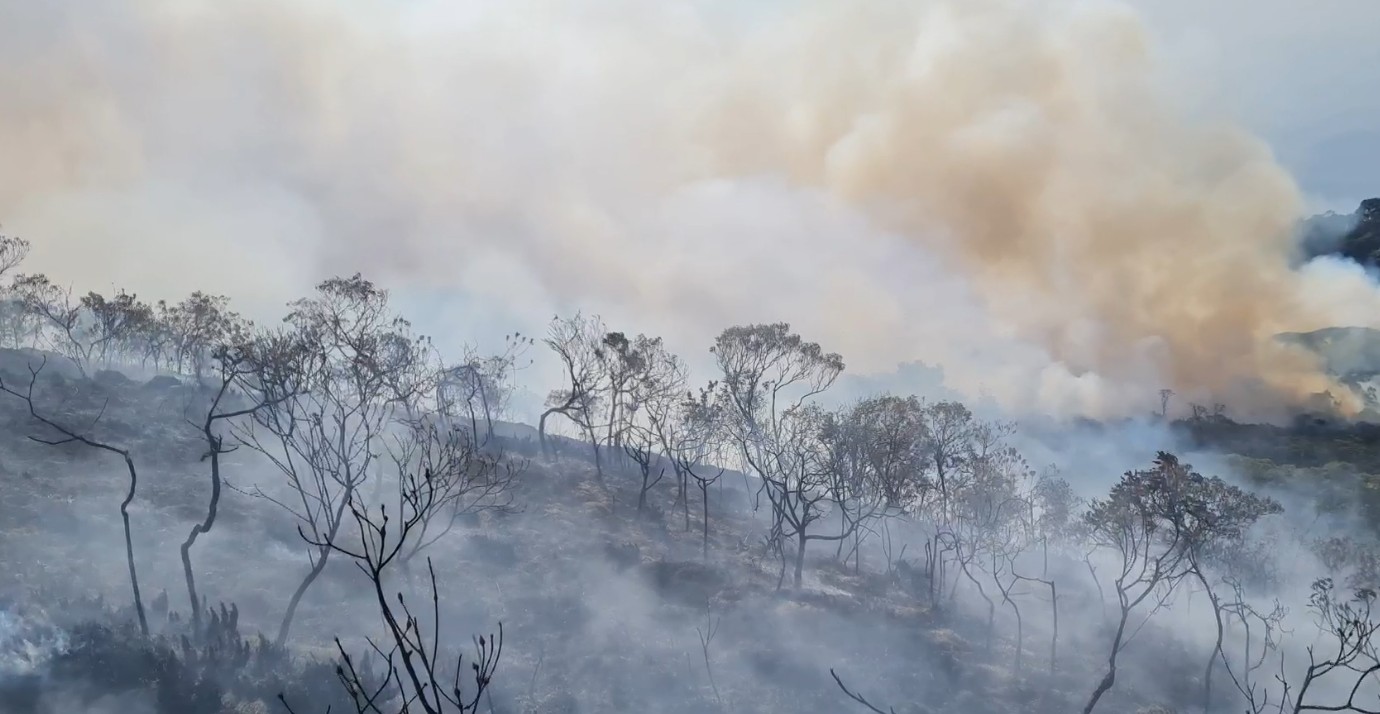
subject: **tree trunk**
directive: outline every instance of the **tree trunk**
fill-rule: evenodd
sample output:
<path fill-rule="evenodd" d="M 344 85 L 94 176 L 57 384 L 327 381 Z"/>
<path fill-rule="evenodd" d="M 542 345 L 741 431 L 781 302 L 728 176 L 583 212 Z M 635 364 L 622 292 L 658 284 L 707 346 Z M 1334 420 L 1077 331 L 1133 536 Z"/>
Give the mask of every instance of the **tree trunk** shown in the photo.
<path fill-rule="evenodd" d="M 199 634 L 201 630 L 201 603 L 196 588 L 190 553 L 191 549 L 200 535 L 209 532 L 212 528 L 217 517 L 218 505 L 221 495 L 221 481 L 219 463 L 219 439 L 207 435 L 211 442 L 210 450 L 212 491 L 206 517 L 203 522 L 194 524 L 186 540 L 182 543 L 180 550 L 189 601 L 192 611 L 193 632 Z"/>
<path fill-rule="evenodd" d="M 993 644 L 995 632 L 995 613 L 996 605 L 992 598 L 987 595 L 981 583 L 971 572 L 968 562 L 960 560 L 960 570 L 976 588 L 988 607 L 987 630 L 985 646 L 986 652 L 990 654 Z M 955 577 L 954 588 L 950 595 L 950 600 L 953 601 L 959 579 Z"/>
<path fill-rule="evenodd" d="M 1216 625 L 1216 638 L 1214 646 L 1210 652 L 1205 668 L 1203 680 L 1203 695 L 1202 705 L 1204 711 L 1211 711 L 1212 689 L 1212 677 L 1224 637 L 1224 625 L 1218 597 L 1208 584 L 1205 577 L 1197 568 L 1193 568 L 1198 580 L 1205 588 L 1210 600 Z"/>
<path fill-rule="evenodd" d="M 618 419 L 618 408 L 620 400 L 620 388 L 615 384 L 611 386 L 610 401 L 610 407 L 608 415 L 609 419 L 606 431 L 606 441 L 611 447 L 615 447 L 619 446 L 618 440 L 615 439 L 615 429 Z"/>
<path fill-rule="evenodd" d="M 541 414 L 539 420 L 539 439 L 541 451 L 544 458 L 550 458 L 546 433 L 546 425 L 548 417 L 554 413 L 556 413 L 556 409 L 548 409 Z"/>
<path fill-rule="evenodd" d="M 933 540 L 927 539 L 924 546 L 926 557 L 925 567 L 929 588 L 929 599 L 931 607 L 936 604 L 936 564 L 937 550 Z"/>
<path fill-rule="evenodd" d="M 586 429 L 593 451 L 594 460 L 596 468 L 596 477 L 602 483 L 603 479 L 602 458 L 597 436 L 593 428 Z"/>
<path fill-rule="evenodd" d="M 708 492 L 708 484 L 701 482 L 700 487 L 702 494 L 703 522 L 702 525 L 702 541 L 703 559 L 707 561 L 708 557 L 709 524 L 710 518 Z"/>
<path fill-rule="evenodd" d="M 1057 669 L 1057 654 L 1058 636 L 1059 632 L 1058 627 L 1058 603 L 1056 586 L 1054 581 L 1050 579 L 1049 583 L 1051 594 L 1051 605 L 1053 628 L 1050 651 L 1050 671 L 1051 675 L 1055 674 Z"/>
<path fill-rule="evenodd" d="M 680 482 L 681 502 L 685 527 L 685 531 L 688 533 L 691 527 L 688 505 L 688 486 L 689 474 L 683 469 L 677 467 Z M 707 494 L 705 497 L 707 503 Z"/>
<path fill-rule="evenodd" d="M 854 576 L 860 575 L 861 565 L 861 535 L 860 531 L 855 531 L 854 534 Z"/>
<path fill-rule="evenodd" d="M 318 552 L 318 557 L 312 568 L 293 594 L 280 626 L 275 644 L 280 647 L 284 645 L 298 606 L 306 592 L 323 571 L 332 550 L 331 544 L 338 535 L 345 511 L 352 499 L 355 487 L 350 484 L 341 496 L 330 522 L 330 528 L 321 541 L 323 543 Z M 368 468 L 370 463 L 366 462 L 364 468 Z M 302 533 L 299 526 L 299 536 Z M 317 526 L 313 523 L 313 530 Z"/>
<path fill-rule="evenodd" d="M 1108 659 L 1108 670 L 1097 686 L 1083 710 L 1083 714 L 1091 714 L 1102 696 L 1111 689 L 1115 682 L 1116 675 L 1117 659 L 1122 643 L 1129 614 L 1129 609 L 1123 604 L 1120 618 Z"/>
<path fill-rule="evenodd" d="M 481 403 L 486 423 L 486 441 L 491 441 L 494 437 L 494 432 L 492 412 L 487 396 L 487 391 L 481 379 L 480 386 L 480 391 Z"/>
<path fill-rule="evenodd" d="M 1003 596 L 1011 607 L 1016 617 L 1017 623 L 1017 627 L 1015 653 L 1015 669 L 1018 673 L 1022 671 L 1023 661 L 1023 637 L 1024 631 L 1022 614 L 1017 604 L 1004 591 Z"/>
<path fill-rule="evenodd" d="M 1107 616 L 1106 609 L 1106 598 L 1100 580 L 1097 575 L 1096 570 L 1089 559 L 1085 558 L 1085 563 L 1096 586 L 1099 596 L 1099 600 L 1102 616 L 1105 622 Z"/>
<path fill-rule="evenodd" d="M 1114 662 L 1098 685 L 1084 709 L 1082 714 L 1091 714 L 1097 703 L 1104 694 L 1111 689 L 1114 684 L 1116 672 Z"/>
<path fill-rule="evenodd" d="M 132 534 L 130 517 L 128 508 L 135 496 L 137 484 L 137 475 L 132 460 L 126 454 L 125 458 L 130 476 L 129 488 L 126 497 L 121 504 L 120 509 L 123 524 L 128 570 L 132 588 L 134 605 L 141 632 L 146 637 L 149 633 L 147 619 L 142 599 L 136 567 L 132 541 Z"/>
<path fill-rule="evenodd" d="M 846 566 L 847 557 L 844 553 L 843 548 L 846 540 L 848 523 L 846 513 L 840 507 L 840 532 L 837 541 L 836 553 L 834 559 L 840 561 Z"/>
<path fill-rule="evenodd" d="M 936 472 L 941 501 L 940 506 L 940 520 L 947 523 L 948 509 L 948 487 L 946 471 L 944 467 L 945 457 L 941 450 L 936 456 Z"/>
<path fill-rule="evenodd" d="M 280 625 L 275 644 L 280 647 L 284 645 L 288 636 L 295 613 L 306 592 L 323 571 L 331 551 L 329 547 L 323 547 L 319 552 L 319 556 L 315 564 L 296 589 L 292 596 Z"/>
<path fill-rule="evenodd" d="M 794 587 L 799 588 L 802 586 L 803 572 L 807 541 L 805 534 L 802 533 L 797 536 L 797 549 L 795 558 L 794 575 Z"/>

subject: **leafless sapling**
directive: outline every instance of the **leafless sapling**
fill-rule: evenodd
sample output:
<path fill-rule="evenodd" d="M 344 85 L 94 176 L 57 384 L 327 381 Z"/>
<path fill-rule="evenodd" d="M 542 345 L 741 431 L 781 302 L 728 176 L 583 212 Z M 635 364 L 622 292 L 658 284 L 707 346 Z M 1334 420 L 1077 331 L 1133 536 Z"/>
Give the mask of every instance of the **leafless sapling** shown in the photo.
<path fill-rule="evenodd" d="M 633 461 L 640 475 L 640 481 L 637 508 L 637 513 L 642 514 L 645 510 L 647 502 L 647 496 L 651 489 L 663 480 L 666 470 L 665 462 L 653 449 L 646 434 L 633 434 L 628 437 L 622 448 L 629 459 Z M 645 437 L 648 441 L 644 442 Z"/>
<path fill-rule="evenodd" d="M 1163 419 L 1167 418 L 1167 411 L 1169 403 L 1172 398 L 1176 394 L 1172 389 L 1164 388 L 1159 390 L 1160 404 L 1160 412 L 1159 416 Z"/>
<path fill-rule="evenodd" d="M 1274 500 L 1246 493 L 1215 478 L 1211 479 L 1199 477 L 1186 491 L 1183 502 L 1164 509 L 1166 518 L 1183 522 L 1180 527 L 1191 532 L 1201 532 L 1212 528 L 1210 537 L 1194 537 L 1188 544 L 1190 574 L 1208 598 L 1215 625 L 1215 643 L 1208 652 L 1202 682 L 1202 706 L 1206 712 L 1213 706 L 1213 679 L 1233 608 L 1242 608 L 1242 579 L 1239 574 L 1253 560 L 1265 560 L 1251 555 L 1247 541 L 1247 530 L 1262 518 L 1282 512 L 1282 506 Z M 1194 522 L 1200 519 L 1213 519 L 1209 524 Z M 1221 577 L 1214 577 L 1213 569 L 1222 572 Z M 1217 504 L 1214 512 L 1206 503 Z"/>
<path fill-rule="evenodd" d="M 23 300 L 10 288 L 6 288 L 0 299 L 0 326 L 4 331 L 4 341 L 7 346 L 16 349 L 27 347 L 36 348 L 40 347 L 43 328 L 43 320 L 27 308 Z"/>
<path fill-rule="evenodd" d="M 616 385 L 609 398 L 618 400 L 620 408 L 610 413 L 619 424 L 610 431 L 609 444 L 619 446 L 641 473 L 638 512 L 644 512 L 649 491 L 664 478 L 668 465 L 677 479 L 679 504 L 688 512 L 684 491 L 686 476 L 676 458 L 685 436 L 675 421 L 679 404 L 684 398 L 686 370 L 679 358 L 665 350 L 659 338 L 648 338 L 642 334 L 629 343 L 614 332 L 606 340 L 606 347 L 617 346 L 616 356 L 612 357 L 618 367 L 609 370 L 610 384 Z"/>
<path fill-rule="evenodd" d="M 160 300 L 152 306 L 145 322 L 137 328 L 133 337 L 136 341 L 141 367 L 147 367 L 151 361 L 155 372 L 173 368 L 177 361 L 177 339 L 171 309 L 166 301 Z"/>
<path fill-rule="evenodd" d="M 127 565 L 133 596 L 133 601 L 140 630 L 145 635 L 149 633 L 146 615 L 141 594 L 134 553 L 129 507 L 135 498 L 139 478 L 135 463 L 128 448 L 119 447 L 90 435 L 104 414 L 104 405 L 85 428 L 70 427 L 43 413 L 35 404 L 35 388 L 46 362 L 45 358 L 36 368 L 30 363 L 28 384 L 23 388 L 8 384 L 0 375 L 0 390 L 24 401 L 32 418 L 58 435 L 53 437 L 29 436 L 32 441 L 52 446 L 78 443 L 91 448 L 120 456 L 126 467 L 128 478 L 128 488 L 120 507 L 124 535 Z"/>
<path fill-rule="evenodd" d="M 973 461 L 983 440 L 990 446 L 1004 434 L 1005 426 L 983 424 L 962 403 L 946 401 L 923 406 L 922 415 L 915 437 L 922 467 L 915 480 L 909 509 L 920 522 L 928 524 L 930 532 L 925 544 L 925 571 L 929 580 L 931 605 L 941 606 L 943 590 L 948 586 L 950 599 L 957 593 L 958 577 L 949 582 L 950 565 L 957 565 L 957 574 L 965 574 L 966 565 L 977 561 L 976 543 L 965 539 L 958 531 L 965 526 L 955 508 L 956 501 L 962 497 L 973 474 Z"/>
<path fill-rule="evenodd" d="M 277 634 L 278 645 L 286 640 L 296 611 L 304 595 L 322 572 L 333 550 L 327 545 L 338 536 L 349 504 L 371 475 L 385 431 L 430 383 L 423 341 L 411 335 L 409 322 L 389 310 L 387 293 L 357 274 L 348 278 L 335 277 L 318 285 L 316 296 L 294 302 L 286 321 L 303 350 L 305 373 L 265 374 L 262 380 L 281 382 L 270 387 L 276 393 L 292 391 L 295 395 L 260 409 L 231 427 L 238 441 L 268 458 L 286 479 L 286 489 L 266 490 L 256 486 L 247 492 L 275 503 L 294 517 L 308 545 L 309 570 L 291 596 Z M 281 380 L 292 380 L 292 389 Z"/>
<path fill-rule="evenodd" d="M 921 423 L 909 407 L 918 405 L 918 400 L 884 396 L 863 400 L 827 417 L 823 439 L 829 456 L 830 474 L 827 490 L 840 517 L 840 537 L 835 557 L 846 563 L 850 555 L 854 558 L 854 570 L 859 573 L 861 566 L 861 545 L 866 535 L 874 532 L 868 522 L 899 512 L 918 486 L 916 482 L 921 472 L 917 439 L 921 436 Z M 844 545 L 850 545 L 850 550 L 845 554 Z"/>
<path fill-rule="evenodd" d="M 1056 581 L 1049 567 L 1049 558 L 1052 547 L 1058 552 L 1067 552 L 1075 536 L 1074 511 L 1082 504 L 1069 483 L 1052 468 L 1046 468 L 1035 477 L 1035 481 L 1024 497 L 1031 510 L 1024 520 L 1029 536 L 1039 545 L 1041 558 L 1038 576 L 1018 566 L 1013 560 L 1010 567 L 1013 577 L 1048 591 L 1051 620 L 1049 670 L 1052 675 L 1057 670 L 1059 634 L 1059 593 Z"/>
<path fill-rule="evenodd" d="M 1225 614 L 1228 626 L 1238 634 L 1240 649 L 1229 653 L 1219 637 L 1216 653 L 1229 680 L 1246 703 L 1248 714 L 1263 714 L 1271 705 L 1269 684 L 1261 681 L 1260 675 L 1270 655 L 1279 652 L 1282 634 L 1288 634 L 1282 625 L 1288 611 L 1275 600 L 1271 610 L 1258 609 L 1247 600 L 1241 581 L 1224 577 L 1224 583 L 1228 586 L 1220 600 L 1220 609 Z"/>
<path fill-rule="evenodd" d="M 604 440 L 615 453 L 622 450 L 624 434 L 630 426 L 630 409 L 637 407 L 631 395 L 648 367 L 648 359 L 636 342 L 646 342 L 646 337 L 641 337 L 636 341 L 630 339 L 622 332 L 608 332 L 602 338 L 595 353 L 602 370 L 602 382 L 607 386 L 607 393 L 604 401 L 606 433 Z"/>
<path fill-rule="evenodd" d="M 217 346 L 242 341 L 250 328 L 249 322 L 230 309 L 228 297 L 196 291 L 179 303 L 164 310 L 162 316 L 171 341 L 171 347 L 180 373 L 190 368 L 190 374 L 199 386 Z"/>
<path fill-rule="evenodd" d="M 112 359 L 128 344 L 133 333 L 142 325 L 149 307 L 132 294 L 122 291 L 109 298 L 93 291 L 80 298 L 80 307 L 85 316 L 84 332 L 88 350 L 87 361 L 98 361 L 106 366 L 110 366 Z"/>
<path fill-rule="evenodd" d="M 15 236 L 0 234 L 0 279 L 4 277 L 20 265 L 29 255 L 31 248 L 31 244 L 28 240 Z"/>
<path fill-rule="evenodd" d="M 721 371 L 720 398 L 724 404 L 726 433 L 730 434 L 743 460 L 762 483 L 757 493 L 765 493 L 771 506 L 772 519 L 766 544 L 784 555 L 784 540 L 796 539 L 794 583 L 800 586 L 807 541 L 834 538 L 809 531 L 811 525 L 823 517 L 827 494 L 824 488 L 827 478 L 826 463 L 819 439 L 823 422 L 823 412 L 812 400 L 831 386 L 845 367 L 841 355 L 826 352 L 816 343 L 806 342 L 785 323 L 730 327 L 720 334 L 711 350 Z"/>
<path fill-rule="evenodd" d="M 48 348 L 67 358 L 83 377 L 87 376 L 97 344 L 95 338 L 89 333 L 90 323 L 79 298 L 74 298 L 71 288 L 65 288 L 54 283 L 44 274 L 16 276 L 12 288 L 13 294 L 22 304 L 26 312 L 35 317 L 40 323 L 39 335 L 51 330 L 45 341 Z"/>
<path fill-rule="evenodd" d="M 986 647 L 990 653 L 995 637 L 997 601 L 994 595 L 1002 590 L 1002 582 L 996 569 L 1003 566 L 1001 557 L 1004 549 L 1019 550 L 1019 542 L 1011 537 L 1012 528 L 1008 521 L 1022 510 L 1022 505 L 1011 495 L 1002 491 L 987 493 L 982 488 L 973 488 L 976 493 L 967 494 L 948 510 L 954 521 L 940 535 L 961 576 L 974 588 L 987 607 Z M 949 598 L 952 604 L 962 580 L 956 576 L 950 589 Z M 1018 611 L 1018 646 L 1023 635 Z M 994 584 L 993 593 L 989 595 L 987 584 Z M 995 569 L 990 572 L 985 569 L 990 564 Z"/>
<path fill-rule="evenodd" d="M 485 511 L 510 512 L 516 510 L 513 489 L 517 477 L 526 466 L 525 460 L 508 458 L 505 453 L 476 442 L 475 437 L 469 430 L 453 427 L 447 428 L 433 419 L 418 417 L 399 425 L 399 432 L 392 435 L 386 452 L 394 465 L 396 478 L 403 479 L 407 474 L 421 472 L 430 474 L 434 503 L 415 528 L 415 532 L 400 556 L 402 568 L 406 569 L 417 555 L 450 533 L 464 516 Z"/>
<path fill-rule="evenodd" d="M 885 710 L 873 704 L 860 694 L 853 691 L 847 687 L 835 670 L 831 668 L 830 673 L 836 684 L 843 693 L 851 700 L 864 707 L 875 714 L 896 714 L 895 709 L 889 707 Z"/>
<path fill-rule="evenodd" d="M 635 429 L 648 430 L 653 419 L 665 419 L 674 408 L 676 401 L 683 393 L 687 376 L 685 366 L 678 357 L 667 350 L 661 338 L 639 334 L 631 339 L 620 332 L 610 332 L 604 336 L 598 352 L 608 390 L 606 399 L 607 443 L 614 449 L 621 447 L 627 434 Z"/>
<path fill-rule="evenodd" d="M 796 588 L 801 587 L 807 546 L 811 540 L 833 541 L 848 536 L 844 534 L 825 534 L 812 527 L 824 518 L 831 502 L 828 490 L 830 468 L 821 436 L 824 412 L 811 403 L 794 409 L 780 415 L 772 444 L 759 444 L 749 461 L 765 483 L 764 491 L 772 508 L 774 534 L 782 546 L 789 540 L 795 543 L 793 583 Z"/>
<path fill-rule="evenodd" d="M 550 455 L 547 444 L 547 419 L 553 415 L 560 415 L 576 425 L 590 442 L 598 474 L 602 478 L 601 452 L 595 419 L 597 411 L 608 390 L 601 360 L 603 338 L 607 334 L 599 317 L 577 314 L 570 318 L 555 317 L 549 327 L 548 335 L 543 341 L 561 361 L 566 383 L 548 395 L 545 409 L 539 419 L 538 432 L 544 454 Z"/>
<path fill-rule="evenodd" d="M 194 423 L 208 445 L 202 461 L 209 461 L 210 493 L 205 517 L 191 528 L 180 549 L 194 632 L 200 632 L 203 603 L 198 595 L 190 551 L 200 536 L 210 532 L 216 521 L 222 490 L 221 457 L 238 447 L 225 448 L 220 423 L 254 416 L 257 412 L 298 396 L 305 389 L 311 357 L 302 343 L 286 333 L 262 333 L 252 340 L 218 346 L 212 356 L 219 382 L 199 423 Z M 226 407 L 227 397 L 234 388 L 247 399 L 235 407 Z"/>
<path fill-rule="evenodd" d="M 702 521 L 702 557 L 707 560 L 710 529 L 710 512 L 709 489 L 726 473 L 726 468 L 712 466 L 724 445 L 723 435 L 725 414 L 717 397 L 716 383 L 712 382 L 696 393 L 686 393 L 668 416 L 653 418 L 653 425 L 667 454 L 671 455 L 675 470 L 684 483 L 693 480 L 700 494 Z M 688 495 L 683 495 L 687 529 L 689 530 Z"/>
<path fill-rule="evenodd" d="M 439 590 L 433 562 L 427 557 L 429 581 L 429 613 L 416 613 L 403 592 L 390 592 L 385 583 L 390 570 L 420 540 L 424 524 L 446 509 L 447 487 L 427 471 L 406 474 L 399 478 L 397 500 L 391 515 L 387 502 L 370 509 L 354 491 L 346 502 L 359 541 L 348 545 L 339 540 L 315 540 L 314 545 L 332 550 L 352 560 L 369 581 L 388 638 L 382 642 L 368 638 L 369 649 L 384 663 L 381 682 L 362 675 L 351 657 L 337 639 L 342 661 L 338 673 L 359 713 L 383 714 L 388 702 L 398 701 L 388 709 L 400 713 L 420 711 L 426 714 L 463 714 L 476 711 L 480 700 L 491 683 L 502 652 L 502 624 L 496 636 L 476 638 L 478 657 L 470 666 L 475 687 L 471 693 L 462 692 L 461 679 L 465 670 L 461 657 L 442 654 L 440 641 L 441 623 Z"/>
<path fill-rule="evenodd" d="M 960 466 L 972 457 L 973 443 L 982 425 L 964 404 L 952 401 L 943 401 L 925 406 L 925 437 L 922 448 L 934 479 L 939 500 L 938 507 L 938 521 L 947 522 L 947 512 L 954 492 L 958 486 L 954 481 Z"/>
<path fill-rule="evenodd" d="M 719 629 L 722 618 L 714 618 L 710 604 L 707 600 L 705 611 L 705 625 L 703 629 L 697 627 L 696 630 L 700 641 L 707 677 L 716 700 L 722 708 L 723 700 L 714 678 L 710 652 L 710 646 Z"/>
<path fill-rule="evenodd" d="M 1299 714 L 1303 712 L 1351 712 L 1355 714 L 1374 714 L 1380 711 L 1380 685 L 1376 680 L 1380 672 L 1380 652 L 1377 648 L 1376 636 L 1380 629 L 1380 621 L 1373 615 L 1377 592 L 1368 588 L 1357 589 L 1349 600 L 1337 596 L 1333 581 L 1328 577 L 1313 582 L 1309 605 L 1321 637 L 1331 641 L 1324 645 L 1306 646 L 1307 664 L 1299 676 L 1289 677 L 1282 657 L 1280 674 L 1276 678 L 1281 688 L 1277 708 L 1280 713 Z"/>
<path fill-rule="evenodd" d="M 462 408 L 469 419 L 477 441 L 488 442 L 494 438 L 494 422 L 504 411 L 513 388 L 511 382 L 514 373 L 531 362 L 524 357 L 534 341 L 518 332 L 505 337 L 503 351 L 493 355 L 482 356 L 470 349 L 461 362 L 444 370 L 438 384 L 438 400 L 440 413 L 456 416 Z M 479 438 L 479 420 L 482 416 L 485 423 L 484 438 Z"/>
<path fill-rule="evenodd" d="M 15 285 L 6 285 L 0 295 L 0 327 L 4 330 L 7 344 L 16 349 L 22 347 L 25 337 L 33 337 L 37 328 L 41 326 L 36 317 L 27 308 Z M 27 257 L 31 248 L 29 241 L 17 237 L 0 234 L 0 278 L 4 278 L 18 267 Z"/>

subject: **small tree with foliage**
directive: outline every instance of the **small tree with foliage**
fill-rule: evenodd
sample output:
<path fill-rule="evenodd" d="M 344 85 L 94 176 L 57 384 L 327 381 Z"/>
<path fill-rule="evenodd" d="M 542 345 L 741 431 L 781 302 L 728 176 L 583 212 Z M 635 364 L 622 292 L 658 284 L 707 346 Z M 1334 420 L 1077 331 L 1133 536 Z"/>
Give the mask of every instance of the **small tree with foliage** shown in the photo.
<path fill-rule="evenodd" d="M 1278 504 L 1229 485 L 1216 477 L 1206 478 L 1168 452 L 1160 452 L 1151 469 L 1125 473 L 1106 498 L 1092 501 L 1082 520 L 1091 543 L 1111 553 L 1118 567 L 1113 583 L 1118 605 L 1116 627 L 1109 648 L 1106 671 L 1084 707 L 1084 714 L 1092 712 L 1103 695 L 1115 684 L 1118 658 L 1129 636 L 1128 627 L 1133 614 L 1148 610 L 1145 620 L 1163 607 L 1178 584 L 1195 573 L 1205 552 L 1226 539 L 1238 538 L 1261 517 L 1279 510 Z"/>

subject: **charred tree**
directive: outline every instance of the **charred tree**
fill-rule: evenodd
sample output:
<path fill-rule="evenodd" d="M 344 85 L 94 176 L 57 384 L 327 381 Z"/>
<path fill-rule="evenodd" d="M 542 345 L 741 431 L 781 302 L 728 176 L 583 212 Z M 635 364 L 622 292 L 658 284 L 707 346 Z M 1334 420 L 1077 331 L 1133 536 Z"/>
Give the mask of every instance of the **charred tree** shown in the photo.
<path fill-rule="evenodd" d="M 58 437 L 47 437 L 29 436 L 32 441 L 52 446 L 79 443 L 90 448 L 118 455 L 123 460 L 128 476 L 128 486 L 126 494 L 120 505 L 120 511 L 123 528 L 127 566 L 132 592 L 134 606 L 141 633 L 147 636 L 149 632 L 146 614 L 141 593 L 134 552 L 129 508 L 135 497 L 139 479 L 135 463 L 129 450 L 89 436 L 104 414 L 104 406 L 86 428 L 80 430 L 63 424 L 41 412 L 35 403 L 35 386 L 46 363 L 46 359 L 37 367 L 29 365 L 30 378 L 26 387 L 22 391 L 8 384 L 0 376 L 0 391 L 25 401 L 30 417 L 55 432 Z"/>

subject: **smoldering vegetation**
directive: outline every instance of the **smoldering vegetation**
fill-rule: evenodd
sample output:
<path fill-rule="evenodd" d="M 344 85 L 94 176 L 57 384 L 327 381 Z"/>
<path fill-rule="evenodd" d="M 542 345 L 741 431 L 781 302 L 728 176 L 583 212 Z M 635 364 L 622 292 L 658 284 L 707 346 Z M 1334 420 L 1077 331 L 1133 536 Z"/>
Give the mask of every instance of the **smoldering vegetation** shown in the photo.
<path fill-rule="evenodd" d="M 131 293 L 74 295 L 42 276 L 20 273 L 28 244 L 11 237 L 2 245 L 9 278 L 0 366 L 0 567 L 0 702 L 6 712 L 600 712 L 604 711 L 1233 712 L 1372 711 L 1380 695 L 1374 588 L 1380 577 L 1380 443 L 1371 427 L 1310 417 L 1288 428 L 1234 422 L 1225 405 L 1180 404 L 1170 389 L 1141 418 L 1114 423 L 1008 422 L 950 399 L 882 393 L 831 401 L 845 359 L 778 323 L 726 328 L 708 351 L 719 373 L 700 383 L 659 338 L 621 333 L 593 315 L 557 316 L 543 336 L 512 335 L 498 351 L 441 356 L 390 303 L 388 292 L 359 275 L 330 279 L 290 306 L 281 324 L 257 326 L 236 315 L 228 298 L 198 293 L 177 304 L 146 304 Z M 535 359 L 561 367 L 535 425 L 511 421 L 507 402 Z"/>
<path fill-rule="evenodd" d="M 44 247 L 0 238 L 0 708 L 7 712 L 373 712 L 1279 712 L 1380 710 L 1373 606 L 1380 565 L 1376 374 L 1378 203 L 1315 221 L 1295 240 L 1301 192 L 1264 143 L 1169 88 L 1154 36 L 1126 4 L 1062 0 L 813 0 L 803 3 L 476 2 L 472 3 L 57 1 L 7 6 L 0 28 L 0 214 Z M 468 301 L 424 337 L 383 286 Z M 500 324 L 527 325 L 558 306 L 563 313 L 534 333 L 458 350 Z M 540 394 L 537 414 L 516 407 L 523 392 Z"/>

